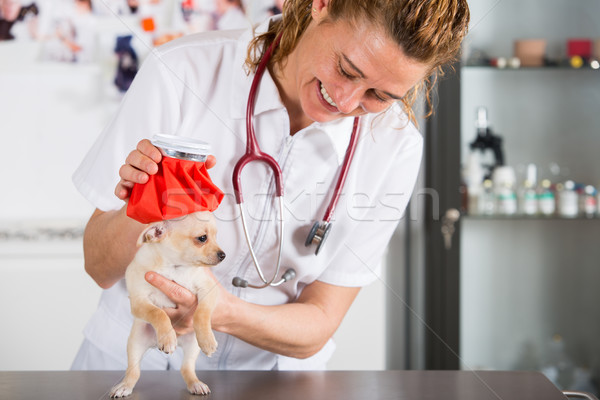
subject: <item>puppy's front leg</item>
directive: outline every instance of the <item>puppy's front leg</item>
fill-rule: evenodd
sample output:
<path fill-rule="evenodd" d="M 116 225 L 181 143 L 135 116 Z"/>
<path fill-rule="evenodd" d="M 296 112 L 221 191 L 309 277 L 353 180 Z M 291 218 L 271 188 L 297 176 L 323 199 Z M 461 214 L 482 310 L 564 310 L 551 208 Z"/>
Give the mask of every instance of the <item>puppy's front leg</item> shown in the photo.
<path fill-rule="evenodd" d="M 197 341 L 202 351 L 209 357 L 216 351 L 218 344 L 214 336 L 211 325 L 211 316 L 216 304 L 218 293 L 215 287 L 207 292 L 198 294 L 199 302 L 193 317 L 193 323 Z"/>
<path fill-rule="evenodd" d="M 175 331 L 172 326 L 170 319 L 164 310 L 144 300 L 131 298 L 131 311 L 134 316 L 150 323 L 153 327 L 156 333 L 157 339 L 157 345 L 160 350 L 168 354 L 172 353 L 175 351 L 177 343 L 177 337 Z"/>

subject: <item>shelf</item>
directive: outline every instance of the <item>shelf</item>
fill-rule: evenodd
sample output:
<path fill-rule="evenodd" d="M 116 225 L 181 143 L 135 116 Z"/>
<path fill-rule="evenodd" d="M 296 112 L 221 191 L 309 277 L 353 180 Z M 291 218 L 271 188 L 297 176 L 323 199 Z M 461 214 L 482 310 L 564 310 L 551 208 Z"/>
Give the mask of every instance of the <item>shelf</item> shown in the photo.
<path fill-rule="evenodd" d="M 584 66 L 580 68 L 575 68 L 568 66 L 551 66 L 529 67 L 509 68 L 511 67 L 501 68 L 492 66 L 480 65 L 461 65 L 461 69 L 474 70 L 514 71 L 599 71 L 600 73 L 600 69 L 595 69 L 590 66 Z"/>
<path fill-rule="evenodd" d="M 471 215 L 465 214 L 461 216 L 461 219 L 476 220 L 490 220 L 501 221 L 503 220 L 508 221 L 519 220 L 552 221 L 577 221 L 581 220 L 586 221 L 593 221 L 600 220 L 600 217 L 587 217 L 583 216 L 571 218 L 556 216 L 541 216 L 515 215 L 511 216 L 499 215 Z"/>

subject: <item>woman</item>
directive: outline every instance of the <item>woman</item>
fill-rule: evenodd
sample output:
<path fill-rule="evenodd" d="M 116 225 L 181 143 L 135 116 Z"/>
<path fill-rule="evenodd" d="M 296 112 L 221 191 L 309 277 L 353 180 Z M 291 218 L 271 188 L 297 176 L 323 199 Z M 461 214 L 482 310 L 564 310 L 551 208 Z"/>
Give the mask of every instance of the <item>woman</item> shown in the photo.
<path fill-rule="evenodd" d="M 219 243 L 228 256 L 213 272 L 221 298 L 211 321 L 220 347 L 211 359 L 199 357 L 198 369 L 323 369 L 333 350 L 332 336 L 361 287 L 377 279 L 379 261 L 409 199 L 417 175 L 423 142 L 412 122 L 411 105 L 427 78 L 455 56 L 468 27 L 469 11 L 465 0 L 286 0 L 283 17 L 258 26 L 255 39 L 250 32 L 227 31 L 186 37 L 164 46 L 145 63 L 126 96 L 118 115 L 102 134 L 73 178 L 79 189 L 97 208 L 86 227 L 84 242 L 86 270 L 104 290 L 98 310 L 85 330 L 86 339 L 72 367 L 78 369 L 125 369 L 125 346 L 131 319 L 122 276 L 135 251 L 135 242 L 144 226 L 126 217 L 123 204 L 133 184 L 146 182 L 149 174 L 156 173 L 161 154 L 146 139 L 159 132 L 193 136 L 210 143 L 218 163 L 210 170 L 212 180 L 227 194 L 216 213 Z M 245 115 L 247 97 L 255 68 L 265 49 L 281 32 L 281 40 L 259 85 L 254 118 L 258 140 L 263 150 L 277 159 L 282 168 L 286 194 L 283 268 L 294 267 L 298 278 L 283 285 L 260 290 L 235 288 L 230 284 L 235 275 L 256 283 L 232 193 L 231 170 L 245 149 Z M 275 266 L 279 241 L 270 180 L 263 166 L 250 164 L 243 176 L 246 207 L 257 255 L 269 277 Z M 351 133 L 354 116 L 361 115 L 361 136 L 328 241 L 317 257 L 302 245 L 313 221 L 322 217 Z M 177 285 L 153 273 L 146 279 L 165 292 L 179 306 L 167 310 L 178 332 L 190 331 L 189 317 L 197 299 Z M 180 355 L 168 358 L 157 351 L 145 357 L 141 368 L 178 368 Z"/>

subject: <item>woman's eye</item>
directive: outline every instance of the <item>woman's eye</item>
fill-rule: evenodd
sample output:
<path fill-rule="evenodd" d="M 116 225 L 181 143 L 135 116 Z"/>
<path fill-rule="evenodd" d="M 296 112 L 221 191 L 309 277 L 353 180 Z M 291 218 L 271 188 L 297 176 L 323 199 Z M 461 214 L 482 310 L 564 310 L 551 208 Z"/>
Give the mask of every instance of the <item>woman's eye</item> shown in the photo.
<path fill-rule="evenodd" d="M 377 100 L 378 102 L 382 102 L 383 103 L 388 102 L 388 99 L 384 98 L 377 93 L 376 91 L 372 91 L 371 93 L 373 98 Z"/>
<path fill-rule="evenodd" d="M 350 79 L 354 79 L 355 77 L 345 71 L 343 67 L 342 67 L 340 63 L 338 63 L 338 68 L 341 75 L 346 78 Z"/>
<path fill-rule="evenodd" d="M 196 238 L 197 241 L 198 239 L 198 241 L 203 243 L 207 241 L 207 236 L 205 235 L 203 235 Z"/>

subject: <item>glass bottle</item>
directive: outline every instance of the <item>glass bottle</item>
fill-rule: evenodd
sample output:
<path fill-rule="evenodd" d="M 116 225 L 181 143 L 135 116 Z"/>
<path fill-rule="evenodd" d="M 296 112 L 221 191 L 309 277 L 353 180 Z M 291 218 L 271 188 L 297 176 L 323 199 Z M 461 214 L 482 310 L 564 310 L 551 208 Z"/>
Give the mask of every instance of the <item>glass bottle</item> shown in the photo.
<path fill-rule="evenodd" d="M 520 192 L 520 213 L 524 215 L 532 216 L 538 214 L 538 202 L 537 193 L 534 187 L 534 184 L 528 180 L 524 181 L 524 182 Z"/>
<path fill-rule="evenodd" d="M 493 173 L 493 180 L 496 197 L 496 207 L 497 214 L 509 216 L 517 213 L 517 198 L 515 190 L 515 181 L 516 181 L 514 169 L 511 167 L 506 166 L 496 167 Z"/>
<path fill-rule="evenodd" d="M 538 195 L 538 209 L 541 214 L 545 216 L 551 216 L 555 214 L 556 208 L 556 204 L 554 192 L 552 190 L 552 185 L 549 179 L 542 180 Z"/>
<path fill-rule="evenodd" d="M 490 216 L 496 214 L 496 201 L 492 180 L 486 179 L 483 183 L 483 188 L 480 199 L 479 204 L 480 214 Z"/>
<path fill-rule="evenodd" d="M 559 192 L 559 216 L 566 218 L 574 218 L 578 216 L 579 210 L 579 204 L 578 195 L 575 189 L 576 185 L 572 180 L 567 180 L 564 184 L 562 188 Z"/>
<path fill-rule="evenodd" d="M 580 196 L 580 208 L 582 216 L 589 218 L 594 218 L 597 213 L 597 205 L 596 190 L 594 186 L 590 185 L 586 185 L 583 189 L 583 192 Z"/>

